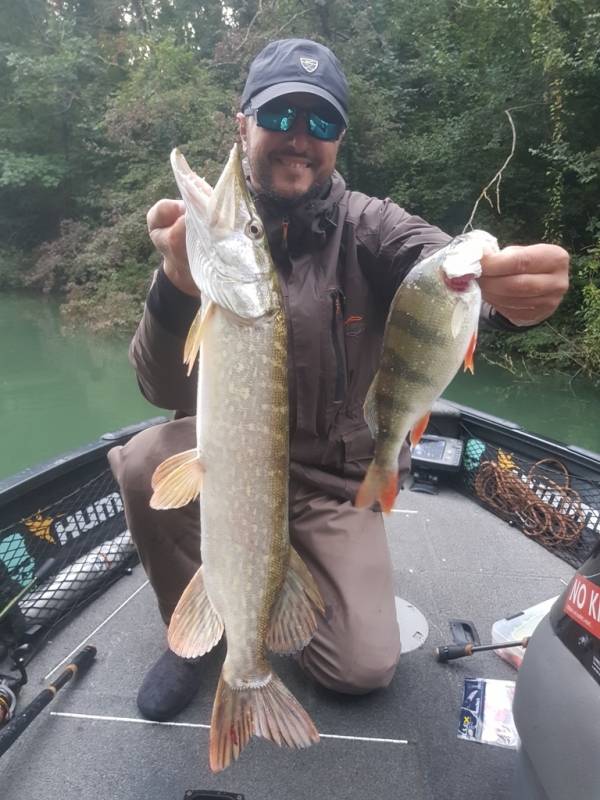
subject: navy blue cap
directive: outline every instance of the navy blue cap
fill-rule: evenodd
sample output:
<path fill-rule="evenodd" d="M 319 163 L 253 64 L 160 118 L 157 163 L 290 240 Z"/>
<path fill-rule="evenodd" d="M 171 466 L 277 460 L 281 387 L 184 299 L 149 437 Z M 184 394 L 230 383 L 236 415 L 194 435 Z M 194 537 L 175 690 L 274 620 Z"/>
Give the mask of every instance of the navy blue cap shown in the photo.
<path fill-rule="evenodd" d="M 251 64 L 241 100 L 242 111 L 255 110 L 275 98 L 294 92 L 303 92 L 315 95 L 325 100 L 333 106 L 348 125 L 348 84 L 340 63 L 332 51 L 323 45 L 307 39 L 285 39 L 271 42 L 258 54 Z"/>

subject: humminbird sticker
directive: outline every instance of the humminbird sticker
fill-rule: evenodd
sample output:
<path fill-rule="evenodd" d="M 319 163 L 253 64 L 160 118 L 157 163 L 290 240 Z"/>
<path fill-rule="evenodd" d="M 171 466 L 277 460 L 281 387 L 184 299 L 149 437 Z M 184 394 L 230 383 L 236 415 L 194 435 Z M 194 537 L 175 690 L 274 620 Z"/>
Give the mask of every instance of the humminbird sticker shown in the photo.
<path fill-rule="evenodd" d="M 65 545 L 69 540 L 79 537 L 82 533 L 86 533 L 123 511 L 123 504 L 119 492 L 113 492 L 83 509 L 79 510 L 73 514 L 67 515 L 54 522 L 54 533 L 58 538 L 61 545 Z"/>
<path fill-rule="evenodd" d="M 600 587 L 596 585 L 581 575 L 576 575 L 572 580 L 564 607 L 564 612 L 572 619 L 595 637 L 600 640 Z"/>

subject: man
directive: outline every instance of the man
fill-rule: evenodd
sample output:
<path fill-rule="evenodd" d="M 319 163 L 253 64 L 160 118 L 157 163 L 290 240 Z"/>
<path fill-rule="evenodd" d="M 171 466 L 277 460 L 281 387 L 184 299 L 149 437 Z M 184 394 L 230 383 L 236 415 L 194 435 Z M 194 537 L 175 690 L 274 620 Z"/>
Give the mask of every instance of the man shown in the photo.
<path fill-rule="evenodd" d="M 238 115 L 239 134 L 247 157 L 249 184 L 264 224 L 281 284 L 288 324 L 290 425 L 290 537 L 318 584 L 327 610 L 312 641 L 299 656 L 300 666 L 324 686 L 345 693 L 364 693 L 390 683 L 400 654 L 391 565 L 381 513 L 355 509 L 352 500 L 373 453 L 361 406 L 377 366 L 388 307 L 398 285 L 417 261 L 445 245 L 449 236 L 390 202 L 347 191 L 343 179 L 335 171 L 336 157 L 348 123 L 348 87 L 341 66 L 331 51 L 313 41 L 290 39 L 270 43 L 251 64 Z M 198 503 L 176 510 L 154 511 L 149 508 L 151 474 L 166 457 L 195 446 L 195 380 L 186 378 L 182 358 L 183 342 L 201 299 L 190 274 L 185 247 L 184 206 L 179 200 L 161 200 L 148 212 L 149 235 L 164 259 L 147 298 L 146 309 L 129 351 L 143 395 L 155 405 L 177 411 L 175 420 L 145 431 L 108 455 L 122 490 L 128 523 L 155 592 L 165 624 L 201 560 Z M 493 327 L 513 330 L 540 322 L 555 310 L 568 285 L 568 255 L 559 247 L 540 244 L 528 247 L 513 247 L 486 258 L 480 283 L 485 302 L 483 316 Z M 167 650 L 148 672 L 137 697 L 143 716 L 158 720 L 170 719 L 191 701 L 202 682 L 203 661 L 186 661 Z M 407 446 L 401 456 L 401 473 L 407 474 L 409 459 Z"/>

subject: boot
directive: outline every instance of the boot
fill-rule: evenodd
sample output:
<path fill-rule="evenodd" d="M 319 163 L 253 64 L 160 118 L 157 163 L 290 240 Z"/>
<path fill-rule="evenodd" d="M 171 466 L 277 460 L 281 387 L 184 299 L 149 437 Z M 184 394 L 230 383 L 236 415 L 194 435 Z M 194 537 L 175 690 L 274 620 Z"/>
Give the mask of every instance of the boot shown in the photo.
<path fill-rule="evenodd" d="M 147 672 L 137 695 L 137 704 L 141 713 L 145 718 L 155 721 L 167 721 L 173 718 L 191 703 L 200 688 L 203 669 L 200 659 L 188 660 L 180 657 L 168 649 Z"/>

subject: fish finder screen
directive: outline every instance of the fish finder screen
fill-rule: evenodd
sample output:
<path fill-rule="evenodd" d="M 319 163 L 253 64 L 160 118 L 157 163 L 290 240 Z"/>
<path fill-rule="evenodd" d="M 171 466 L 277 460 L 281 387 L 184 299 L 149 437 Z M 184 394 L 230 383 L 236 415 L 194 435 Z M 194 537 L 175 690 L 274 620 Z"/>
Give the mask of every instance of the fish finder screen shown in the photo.
<path fill-rule="evenodd" d="M 436 460 L 442 459 L 445 448 L 445 441 L 426 441 L 418 444 L 413 451 L 413 455 L 423 459 Z"/>

